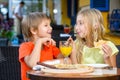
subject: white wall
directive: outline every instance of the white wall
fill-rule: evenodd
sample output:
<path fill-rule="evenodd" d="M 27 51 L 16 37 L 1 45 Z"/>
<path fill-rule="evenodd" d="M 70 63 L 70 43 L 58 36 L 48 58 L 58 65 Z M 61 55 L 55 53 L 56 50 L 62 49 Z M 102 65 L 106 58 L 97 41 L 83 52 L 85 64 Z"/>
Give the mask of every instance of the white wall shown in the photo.
<path fill-rule="evenodd" d="M 54 0 L 54 9 L 58 10 L 57 11 L 56 15 L 55 13 L 54 15 L 54 19 L 56 22 L 56 24 L 60 25 L 61 23 L 61 0 Z"/>
<path fill-rule="evenodd" d="M 110 13 L 111 13 L 113 9 L 120 9 L 120 0 L 110 0 Z"/>

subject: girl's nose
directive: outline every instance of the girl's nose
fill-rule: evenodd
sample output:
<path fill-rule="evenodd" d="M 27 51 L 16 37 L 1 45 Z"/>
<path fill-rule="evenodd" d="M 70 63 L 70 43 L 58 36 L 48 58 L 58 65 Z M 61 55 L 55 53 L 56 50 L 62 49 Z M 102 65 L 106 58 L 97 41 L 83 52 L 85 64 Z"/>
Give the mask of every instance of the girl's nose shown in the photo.
<path fill-rule="evenodd" d="M 75 30 L 79 29 L 78 28 L 77 24 L 76 26 L 75 24 Z"/>

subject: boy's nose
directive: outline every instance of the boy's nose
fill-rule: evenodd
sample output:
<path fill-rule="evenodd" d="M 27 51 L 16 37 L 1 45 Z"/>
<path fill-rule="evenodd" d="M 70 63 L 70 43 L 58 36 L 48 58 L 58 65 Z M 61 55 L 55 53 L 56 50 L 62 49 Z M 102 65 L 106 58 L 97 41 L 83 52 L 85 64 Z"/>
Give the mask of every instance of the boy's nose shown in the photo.
<path fill-rule="evenodd" d="M 49 27 L 52 31 L 52 27 L 50 26 Z"/>

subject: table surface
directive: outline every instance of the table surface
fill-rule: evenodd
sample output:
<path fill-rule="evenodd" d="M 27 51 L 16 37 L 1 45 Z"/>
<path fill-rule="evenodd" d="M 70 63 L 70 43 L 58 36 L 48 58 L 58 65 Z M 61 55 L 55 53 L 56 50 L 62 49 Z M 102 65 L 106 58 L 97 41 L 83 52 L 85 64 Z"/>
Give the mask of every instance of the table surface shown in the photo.
<path fill-rule="evenodd" d="M 95 75 L 88 75 L 74 74 L 71 73 L 71 74 L 66 73 L 62 74 L 63 73 L 58 74 L 46 73 L 41 71 L 37 71 L 31 70 L 27 72 L 27 77 L 32 80 L 49 80 L 47 79 L 52 80 L 102 80 L 100 79 L 105 80 L 120 80 L 120 67 L 118 70 L 117 68 L 117 73 L 115 74 L 111 74 L 107 73 L 109 74 Z"/>

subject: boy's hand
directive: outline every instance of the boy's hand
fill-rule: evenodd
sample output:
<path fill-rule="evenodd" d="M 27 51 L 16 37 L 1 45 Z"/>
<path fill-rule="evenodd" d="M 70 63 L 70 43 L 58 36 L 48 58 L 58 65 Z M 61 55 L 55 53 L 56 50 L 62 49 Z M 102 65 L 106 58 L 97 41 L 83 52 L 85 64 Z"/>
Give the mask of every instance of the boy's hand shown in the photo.
<path fill-rule="evenodd" d="M 39 38 L 36 43 L 40 43 L 47 46 L 52 45 L 56 46 L 56 43 L 53 39 L 49 38 Z"/>

